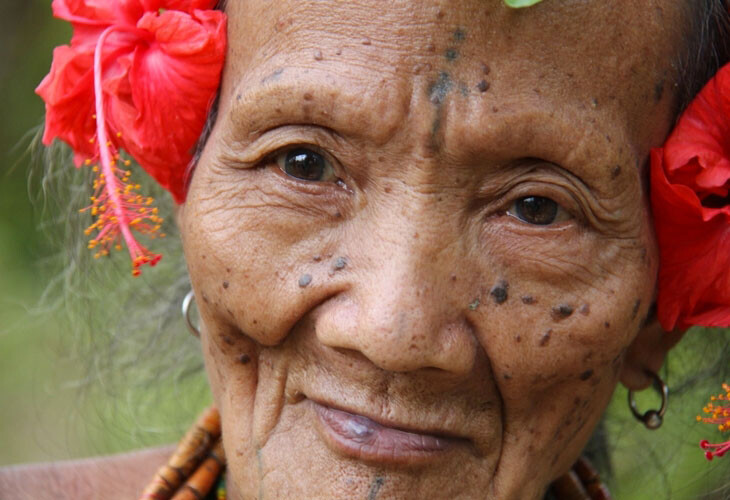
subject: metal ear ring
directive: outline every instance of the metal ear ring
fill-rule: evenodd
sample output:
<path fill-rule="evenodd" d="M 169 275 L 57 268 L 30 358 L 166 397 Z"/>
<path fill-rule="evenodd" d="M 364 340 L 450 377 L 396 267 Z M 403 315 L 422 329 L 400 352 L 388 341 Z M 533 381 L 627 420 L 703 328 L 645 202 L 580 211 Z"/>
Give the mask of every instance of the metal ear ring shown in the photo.
<path fill-rule="evenodd" d="M 193 290 L 191 289 L 184 298 L 182 302 L 182 314 L 184 318 L 186 324 L 190 333 L 196 337 L 200 337 L 200 331 L 193 323 L 190 316 L 190 311 L 191 305 L 194 301 L 195 296 Z"/>
<path fill-rule="evenodd" d="M 662 425 L 664 416 L 667 406 L 668 395 L 669 389 L 663 380 L 654 372 L 649 371 L 645 372 L 653 378 L 653 386 L 660 394 L 662 399 L 661 406 L 658 410 L 649 410 L 642 414 L 638 410 L 632 389 L 628 391 L 628 400 L 630 409 L 634 417 L 645 425 L 649 430 L 656 430 Z"/>

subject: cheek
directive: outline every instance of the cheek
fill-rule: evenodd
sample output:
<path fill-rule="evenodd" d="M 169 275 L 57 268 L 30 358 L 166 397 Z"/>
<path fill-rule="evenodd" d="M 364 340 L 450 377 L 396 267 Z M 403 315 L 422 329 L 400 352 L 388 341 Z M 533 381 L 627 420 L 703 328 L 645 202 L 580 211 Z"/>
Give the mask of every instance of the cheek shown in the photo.
<path fill-rule="evenodd" d="M 632 283 L 617 277 L 604 279 L 600 287 L 590 288 L 576 286 L 572 289 L 583 288 L 579 294 L 571 293 L 545 285 L 536 280 L 525 282 L 523 288 L 515 279 L 514 296 L 479 322 L 480 341 L 488 355 L 503 402 L 505 432 L 511 445 L 507 446 L 503 464 L 522 464 L 526 461 L 541 464 L 538 470 L 545 471 L 547 482 L 569 467 L 580 452 L 608 403 L 615 387 L 625 351 L 637 333 L 652 296 L 650 273 L 634 268 L 633 275 L 645 278 Z"/>
<path fill-rule="evenodd" d="M 279 188 L 268 189 L 272 179 L 257 180 L 257 171 L 219 174 L 201 168 L 197 173 L 185 209 L 183 229 L 185 254 L 201 313 L 208 324 L 236 329 L 264 345 L 274 345 L 282 341 L 300 317 L 300 312 L 314 305 L 317 299 L 310 291 L 320 290 L 323 283 L 331 278 L 332 269 L 345 266 L 338 261 L 341 257 L 333 254 L 329 219 L 331 215 L 325 212 L 314 218 L 310 210 L 291 199 L 286 191 Z"/>

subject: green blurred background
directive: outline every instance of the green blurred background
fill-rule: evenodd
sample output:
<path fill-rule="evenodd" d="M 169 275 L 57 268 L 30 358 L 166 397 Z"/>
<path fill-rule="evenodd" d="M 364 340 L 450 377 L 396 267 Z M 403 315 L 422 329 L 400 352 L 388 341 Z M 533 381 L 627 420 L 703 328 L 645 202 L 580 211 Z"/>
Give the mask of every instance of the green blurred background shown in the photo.
<path fill-rule="evenodd" d="M 0 465 L 71 458 L 110 453 L 174 441 L 209 400 L 202 372 L 184 377 L 166 377 L 157 385 L 138 383 L 108 385 L 102 380 L 88 380 L 90 371 L 73 340 L 72 327 L 57 309 L 42 307 L 41 297 L 52 275 L 52 267 L 40 265 L 60 251 L 44 235 L 40 211 L 31 204 L 28 188 L 28 156 L 25 152 L 36 127 L 42 123 L 43 104 L 33 91 L 50 67 L 53 46 L 68 42 L 71 28 L 51 17 L 49 0 L 2 0 L 0 7 L 0 233 Z M 730 457 L 707 464 L 696 444 L 701 438 L 720 439 L 714 429 L 693 423 L 695 416 L 709 396 L 709 385 L 686 391 L 674 405 L 663 429 L 653 433 L 644 430 L 628 415 L 625 390 L 619 388 L 609 411 L 607 449 L 611 452 L 614 475 L 612 490 L 617 499 L 730 499 Z M 672 358 L 667 372 L 675 379 L 684 380 L 699 367 L 726 363 L 728 333 L 696 332 Z M 708 347 L 704 339 L 711 335 L 722 338 Z M 179 324 L 181 339 L 187 335 Z M 645 405 L 656 404 L 649 396 Z"/>

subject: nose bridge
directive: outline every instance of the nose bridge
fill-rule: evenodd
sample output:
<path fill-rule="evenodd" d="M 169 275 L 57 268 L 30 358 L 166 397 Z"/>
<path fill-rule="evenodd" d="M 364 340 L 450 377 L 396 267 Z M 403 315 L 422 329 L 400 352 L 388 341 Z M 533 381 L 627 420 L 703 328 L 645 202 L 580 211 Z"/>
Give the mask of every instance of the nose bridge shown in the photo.
<path fill-rule="evenodd" d="M 379 217 L 371 218 L 373 226 L 367 242 L 361 242 L 361 250 L 367 254 L 368 265 L 358 277 L 351 290 L 356 306 L 356 326 L 347 342 L 383 369 L 394 371 L 406 371 L 429 367 L 460 373 L 471 370 L 475 354 L 475 340 L 470 326 L 464 316 L 464 309 L 459 307 L 459 289 L 451 278 L 461 259 L 460 243 L 456 221 L 437 217 L 443 210 L 434 206 L 430 196 L 422 195 L 400 210 L 383 209 Z"/>

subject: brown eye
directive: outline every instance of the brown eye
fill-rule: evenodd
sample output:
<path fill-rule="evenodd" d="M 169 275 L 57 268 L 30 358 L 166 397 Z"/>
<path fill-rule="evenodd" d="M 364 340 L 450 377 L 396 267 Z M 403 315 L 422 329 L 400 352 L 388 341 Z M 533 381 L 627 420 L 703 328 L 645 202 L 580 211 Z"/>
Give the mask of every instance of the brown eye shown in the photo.
<path fill-rule="evenodd" d="M 529 224 L 538 225 L 549 225 L 555 222 L 558 218 L 561 208 L 556 202 L 549 198 L 538 196 L 528 196 L 516 200 L 508 213 Z"/>
<path fill-rule="evenodd" d="M 296 148 L 280 153 L 275 157 L 280 169 L 290 176 L 298 179 L 316 182 L 331 181 L 336 180 L 333 169 L 329 162 L 322 154 L 307 148 Z"/>

